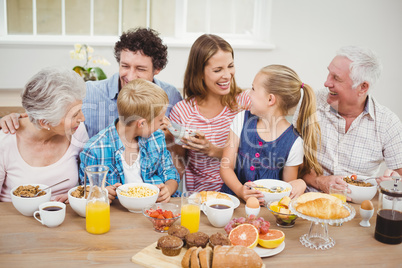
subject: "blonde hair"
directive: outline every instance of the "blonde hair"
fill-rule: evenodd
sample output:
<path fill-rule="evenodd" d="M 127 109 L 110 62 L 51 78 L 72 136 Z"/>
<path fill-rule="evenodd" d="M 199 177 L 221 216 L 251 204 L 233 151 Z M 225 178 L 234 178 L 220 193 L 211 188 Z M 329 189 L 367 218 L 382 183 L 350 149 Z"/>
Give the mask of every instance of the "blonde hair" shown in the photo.
<path fill-rule="evenodd" d="M 234 53 L 232 48 L 229 43 L 219 36 L 211 34 L 204 34 L 197 39 L 193 44 L 191 48 L 184 77 L 183 93 L 187 101 L 194 97 L 198 97 L 202 100 L 206 98 L 207 94 L 207 89 L 203 80 L 204 70 L 209 59 L 219 51 L 229 52 L 234 59 Z M 242 91 L 236 84 L 235 78 L 233 76 L 230 86 L 230 93 L 222 97 L 222 104 L 233 110 L 238 110 L 238 105 L 236 101 L 236 96 L 242 92 Z"/>
<path fill-rule="evenodd" d="M 319 124 L 317 120 L 316 111 L 316 100 L 314 91 L 310 86 L 302 82 L 295 71 L 283 65 L 270 65 L 261 69 L 259 73 L 265 76 L 263 84 L 267 92 L 268 93 L 277 96 L 279 107 L 286 116 L 290 109 L 297 106 L 301 97 L 301 88 L 303 88 L 304 92 L 302 101 L 300 107 L 299 115 L 295 127 L 303 140 L 304 154 L 304 159 L 302 168 L 299 171 L 299 176 L 302 176 L 308 173 L 313 169 L 318 175 L 322 175 L 322 168 L 318 162 L 317 157 L 317 149 L 320 142 L 321 133 Z"/>
<path fill-rule="evenodd" d="M 168 96 L 161 88 L 152 82 L 141 79 L 136 79 L 124 85 L 119 94 L 117 100 L 117 107 L 120 118 L 120 121 L 126 125 L 143 118 L 148 122 L 152 122 L 153 119 L 158 116 L 167 105 L 168 103 Z"/>

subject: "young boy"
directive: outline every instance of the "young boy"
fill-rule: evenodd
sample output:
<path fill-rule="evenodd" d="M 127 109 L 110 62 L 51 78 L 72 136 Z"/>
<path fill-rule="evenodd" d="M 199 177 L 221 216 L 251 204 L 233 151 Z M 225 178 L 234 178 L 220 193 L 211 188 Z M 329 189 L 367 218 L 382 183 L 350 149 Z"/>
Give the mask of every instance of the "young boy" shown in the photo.
<path fill-rule="evenodd" d="M 125 85 L 120 92 L 117 99 L 117 106 L 119 118 L 88 141 L 80 155 L 80 178 L 82 184 L 86 166 L 93 165 L 106 165 L 109 169 L 107 181 L 115 187 L 107 186 L 110 202 L 116 198 L 116 187 L 126 183 L 137 182 L 144 182 L 158 185 L 160 191 L 157 202 L 168 202 L 171 195 L 177 195 L 176 191 L 180 180 L 179 175 L 172 161 L 172 157 L 166 147 L 165 136 L 162 130 L 159 130 L 164 118 L 168 103 L 168 96 L 160 87 L 153 83 L 142 79 L 137 79 Z"/>

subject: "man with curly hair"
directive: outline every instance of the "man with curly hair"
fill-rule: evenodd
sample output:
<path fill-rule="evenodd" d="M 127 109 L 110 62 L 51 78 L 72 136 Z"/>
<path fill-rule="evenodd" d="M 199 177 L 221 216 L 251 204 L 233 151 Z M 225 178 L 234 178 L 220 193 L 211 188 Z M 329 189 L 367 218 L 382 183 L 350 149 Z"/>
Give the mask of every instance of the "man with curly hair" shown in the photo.
<path fill-rule="evenodd" d="M 165 115 L 169 116 L 171 108 L 178 102 L 182 100 L 180 92 L 172 85 L 154 78 L 160 71 L 164 69 L 167 63 L 167 46 L 164 45 L 159 35 L 155 30 L 144 28 L 131 29 L 121 35 L 119 41 L 115 43 L 114 52 L 115 57 L 119 65 L 119 72 L 105 80 L 97 81 L 89 81 L 86 83 L 87 91 L 86 97 L 83 102 L 83 110 L 86 120 L 86 125 L 89 137 L 93 136 L 113 122 L 118 116 L 116 100 L 121 88 L 129 82 L 135 79 L 140 78 L 153 82 L 160 87 L 167 93 L 169 101 L 169 105 Z"/>
<path fill-rule="evenodd" d="M 89 137 L 93 136 L 103 129 L 110 125 L 118 116 L 117 105 L 117 97 L 122 87 L 134 79 L 141 78 L 152 82 L 159 86 L 167 93 L 169 101 L 168 109 L 165 114 L 168 118 L 171 109 L 176 103 L 182 100 L 180 92 L 172 85 L 154 78 L 158 73 L 166 67 L 167 61 L 167 46 L 163 44 L 159 34 L 155 30 L 147 28 L 137 28 L 129 30 L 121 35 L 119 41 L 115 43 L 114 54 L 119 66 L 119 72 L 105 80 L 97 81 L 90 81 L 86 82 L 86 96 L 83 102 L 82 110 L 86 119 L 85 124 Z M 0 127 L 6 133 L 10 132 L 14 134 L 19 125 L 18 121 L 20 114 L 14 113 L 0 119 Z M 20 117 L 25 117 L 28 115 L 24 114 Z"/>

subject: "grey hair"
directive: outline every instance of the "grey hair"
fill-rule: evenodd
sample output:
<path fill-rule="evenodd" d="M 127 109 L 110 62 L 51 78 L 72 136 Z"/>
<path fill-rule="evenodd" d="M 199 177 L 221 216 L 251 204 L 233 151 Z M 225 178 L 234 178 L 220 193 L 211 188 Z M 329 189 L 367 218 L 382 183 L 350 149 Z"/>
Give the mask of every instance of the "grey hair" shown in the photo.
<path fill-rule="evenodd" d="M 85 97 L 86 92 L 84 80 L 74 70 L 56 67 L 50 67 L 43 69 L 31 78 L 27 83 L 21 95 L 22 101 L 22 105 L 26 111 L 30 120 L 36 127 L 41 128 L 39 123 L 42 119 L 43 123 L 53 126 L 59 125 L 61 121 L 68 111 L 67 110 L 73 102 L 83 100 Z"/>
<path fill-rule="evenodd" d="M 382 69 L 382 65 L 379 59 L 375 53 L 369 49 L 361 47 L 353 46 L 345 46 L 340 49 L 337 53 L 338 56 L 343 56 L 347 58 L 353 62 L 350 65 L 350 77 L 353 82 L 353 88 L 355 88 L 364 82 L 368 83 L 370 87 L 376 83 L 380 77 Z"/>

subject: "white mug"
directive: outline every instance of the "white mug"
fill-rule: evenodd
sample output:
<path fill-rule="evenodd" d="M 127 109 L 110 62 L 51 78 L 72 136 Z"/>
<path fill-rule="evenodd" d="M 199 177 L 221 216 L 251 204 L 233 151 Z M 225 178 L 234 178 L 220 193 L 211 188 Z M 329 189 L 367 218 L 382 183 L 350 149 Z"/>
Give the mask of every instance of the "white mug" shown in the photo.
<path fill-rule="evenodd" d="M 234 209 L 234 204 L 231 200 L 219 199 L 212 199 L 202 204 L 202 209 L 205 214 L 206 214 L 209 221 L 214 227 L 224 227 L 231 219 L 233 215 Z"/>
<path fill-rule="evenodd" d="M 35 211 L 33 215 L 36 220 L 37 220 L 48 227 L 56 227 L 58 226 L 64 221 L 66 212 L 66 206 L 64 203 L 60 202 L 46 202 L 39 205 L 39 211 Z M 36 217 L 38 213 L 40 215 L 40 219 Z"/>

